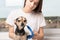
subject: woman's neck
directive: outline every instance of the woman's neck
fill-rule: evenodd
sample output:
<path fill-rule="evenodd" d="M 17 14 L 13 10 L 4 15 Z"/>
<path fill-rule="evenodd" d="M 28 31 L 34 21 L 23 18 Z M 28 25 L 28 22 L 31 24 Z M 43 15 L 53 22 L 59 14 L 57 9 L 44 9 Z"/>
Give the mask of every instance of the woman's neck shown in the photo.
<path fill-rule="evenodd" d="M 23 11 L 27 13 L 31 13 L 32 11 L 30 8 L 26 7 L 25 8 L 24 6 Z"/>

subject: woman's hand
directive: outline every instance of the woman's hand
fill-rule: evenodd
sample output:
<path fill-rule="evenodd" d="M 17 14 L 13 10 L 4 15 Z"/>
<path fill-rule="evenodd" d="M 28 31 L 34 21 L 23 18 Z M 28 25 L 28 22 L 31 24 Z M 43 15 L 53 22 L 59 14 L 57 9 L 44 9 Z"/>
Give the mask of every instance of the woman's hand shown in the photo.
<path fill-rule="evenodd" d="M 29 1 L 31 0 L 27 0 L 26 2 L 26 6 L 29 6 L 27 7 L 32 8 L 34 4 L 33 0 Z"/>
<path fill-rule="evenodd" d="M 38 32 L 34 32 L 34 36 L 33 39 L 37 39 L 38 37 Z"/>
<path fill-rule="evenodd" d="M 43 39 L 43 35 L 41 35 L 37 33 L 35 33 L 33 39 L 42 40 Z"/>
<path fill-rule="evenodd" d="M 33 39 L 42 40 L 44 37 L 44 32 L 42 26 L 39 30 L 39 32 L 34 32 L 34 36 Z"/>

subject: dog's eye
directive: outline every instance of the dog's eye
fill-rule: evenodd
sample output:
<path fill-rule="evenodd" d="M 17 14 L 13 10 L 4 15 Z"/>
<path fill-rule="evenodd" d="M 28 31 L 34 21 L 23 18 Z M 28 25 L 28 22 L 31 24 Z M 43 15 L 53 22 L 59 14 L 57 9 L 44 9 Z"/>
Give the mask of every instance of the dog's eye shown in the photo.
<path fill-rule="evenodd" d="M 23 21 L 26 22 L 26 20 Z"/>
<path fill-rule="evenodd" d="M 20 22 L 20 20 L 17 21 Z"/>

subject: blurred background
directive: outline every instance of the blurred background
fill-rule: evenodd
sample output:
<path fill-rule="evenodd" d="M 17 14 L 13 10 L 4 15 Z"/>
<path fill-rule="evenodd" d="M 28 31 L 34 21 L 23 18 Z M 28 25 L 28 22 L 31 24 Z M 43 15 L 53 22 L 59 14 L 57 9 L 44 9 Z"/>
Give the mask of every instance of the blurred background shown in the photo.
<path fill-rule="evenodd" d="M 60 40 L 60 7 L 59 3 L 60 5 L 60 0 L 43 0 L 42 11 L 43 14 L 45 18 L 47 26 L 46 24 L 46 27 L 44 27 L 44 34 L 45 32 L 44 40 Z M 11 11 L 11 10 L 20 9 L 18 8 L 23 8 L 24 2 L 24 0 L 0 0 L 0 40 L 9 40 L 8 33 L 8 28 L 5 28 L 5 21 Z M 1 36 L 2 36 L 2 37 L 1 38 Z"/>

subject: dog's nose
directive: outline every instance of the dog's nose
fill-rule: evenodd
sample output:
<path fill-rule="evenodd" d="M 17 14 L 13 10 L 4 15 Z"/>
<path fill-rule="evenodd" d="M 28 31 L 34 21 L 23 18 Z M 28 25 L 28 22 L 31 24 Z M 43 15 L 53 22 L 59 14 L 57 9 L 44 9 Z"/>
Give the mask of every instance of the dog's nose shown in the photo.
<path fill-rule="evenodd" d="M 24 23 L 21 23 L 21 26 L 24 26 Z"/>

